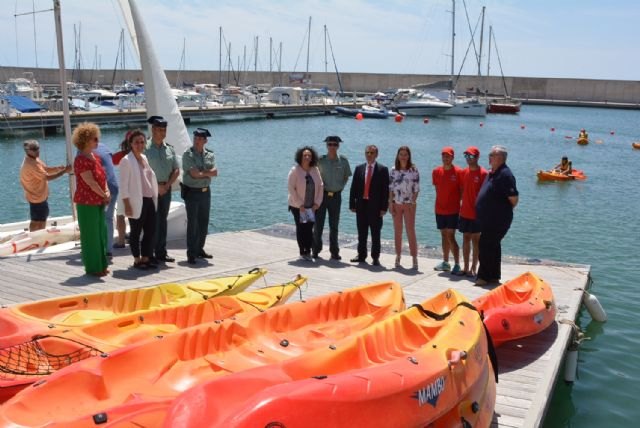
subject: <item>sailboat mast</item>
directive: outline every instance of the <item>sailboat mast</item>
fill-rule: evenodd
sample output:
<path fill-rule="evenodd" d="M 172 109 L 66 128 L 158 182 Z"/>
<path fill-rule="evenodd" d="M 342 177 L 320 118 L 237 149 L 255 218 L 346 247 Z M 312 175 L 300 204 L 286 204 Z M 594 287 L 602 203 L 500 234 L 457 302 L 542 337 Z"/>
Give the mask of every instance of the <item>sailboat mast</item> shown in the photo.
<path fill-rule="evenodd" d="M 491 27 L 490 25 L 488 41 L 489 40 L 488 44 L 488 48 L 487 71 L 486 76 L 489 76 L 490 74 L 490 62 L 491 50 L 492 30 L 492 25 Z"/>
<path fill-rule="evenodd" d="M 326 74 L 328 70 L 327 69 L 328 64 L 327 59 L 327 28 L 325 23 L 324 28 L 324 48 L 325 66 L 325 72 Z"/>
<path fill-rule="evenodd" d="M 478 63 L 478 76 L 481 76 L 481 60 L 482 56 L 483 40 L 484 27 L 485 13 L 485 6 L 483 6 L 482 9 L 482 13 L 481 28 L 479 48 Z"/>
<path fill-rule="evenodd" d="M 454 66 L 455 68 L 455 0 L 452 0 L 452 34 L 451 57 L 451 67 L 450 88 L 452 91 L 454 86 L 453 84 L 455 71 Z"/>
<path fill-rule="evenodd" d="M 310 15 L 309 19 L 308 28 L 308 40 L 307 49 L 306 68 L 306 73 L 308 76 L 309 70 L 309 64 L 310 46 L 310 42 L 311 22 L 312 18 Z"/>
<path fill-rule="evenodd" d="M 59 65 L 59 76 L 62 95 L 63 115 L 63 120 L 66 145 L 66 154 L 67 164 L 72 164 L 73 154 L 71 144 L 71 129 L 69 108 L 68 89 L 66 83 L 66 73 L 64 59 L 64 53 L 62 33 L 61 14 L 60 0 L 53 0 L 57 45 L 57 49 Z M 72 202 L 75 189 L 75 182 L 72 174 L 69 174 L 69 183 L 70 199 Z M 72 208 L 73 218 L 75 222 L 75 212 Z"/>
<path fill-rule="evenodd" d="M 219 30 L 219 88 L 222 88 L 222 28 L 220 25 Z"/>

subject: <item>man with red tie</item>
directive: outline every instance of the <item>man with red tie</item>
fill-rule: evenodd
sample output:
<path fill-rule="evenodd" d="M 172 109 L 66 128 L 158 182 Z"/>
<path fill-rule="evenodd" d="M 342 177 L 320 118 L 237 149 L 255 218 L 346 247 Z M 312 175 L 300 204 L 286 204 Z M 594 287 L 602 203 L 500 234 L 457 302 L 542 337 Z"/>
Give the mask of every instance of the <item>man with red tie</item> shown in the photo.
<path fill-rule="evenodd" d="M 367 256 L 367 244 L 369 228 L 371 231 L 371 254 L 374 266 L 380 266 L 379 258 L 381 246 L 380 239 L 384 216 L 388 210 L 389 178 L 388 168 L 376 161 L 378 154 L 378 148 L 374 145 L 368 145 L 365 150 L 366 162 L 356 167 L 350 191 L 349 209 L 356 214 L 356 218 L 358 234 L 358 256 L 351 260 L 352 262 L 365 263 Z"/>

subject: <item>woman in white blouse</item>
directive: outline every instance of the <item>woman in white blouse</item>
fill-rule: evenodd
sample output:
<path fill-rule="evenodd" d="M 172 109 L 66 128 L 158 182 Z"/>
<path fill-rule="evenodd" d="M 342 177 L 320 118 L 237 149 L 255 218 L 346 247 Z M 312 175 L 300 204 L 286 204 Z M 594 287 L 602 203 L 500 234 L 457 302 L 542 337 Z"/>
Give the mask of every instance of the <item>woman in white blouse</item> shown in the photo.
<path fill-rule="evenodd" d="M 403 222 L 405 226 L 410 252 L 413 259 L 413 269 L 418 270 L 417 251 L 417 242 L 415 228 L 416 204 L 420 188 L 419 183 L 419 173 L 412 161 L 410 148 L 406 146 L 402 146 L 398 149 L 395 161 L 395 165 L 390 172 L 389 189 L 390 201 L 389 205 L 394 224 L 394 231 L 396 259 L 395 264 L 396 268 L 400 267 L 402 247 Z"/>
<path fill-rule="evenodd" d="M 129 218 L 130 230 L 130 247 L 134 260 L 134 267 L 141 269 L 147 269 L 153 266 L 151 260 L 153 250 L 156 216 L 158 188 L 156 177 L 144 154 L 146 139 L 143 132 L 136 130 L 129 135 L 129 140 L 131 147 L 131 152 L 120 161 L 120 192 L 124 206 L 125 216 Z M 139 239 L 142 231 L 142 240 Z"/>

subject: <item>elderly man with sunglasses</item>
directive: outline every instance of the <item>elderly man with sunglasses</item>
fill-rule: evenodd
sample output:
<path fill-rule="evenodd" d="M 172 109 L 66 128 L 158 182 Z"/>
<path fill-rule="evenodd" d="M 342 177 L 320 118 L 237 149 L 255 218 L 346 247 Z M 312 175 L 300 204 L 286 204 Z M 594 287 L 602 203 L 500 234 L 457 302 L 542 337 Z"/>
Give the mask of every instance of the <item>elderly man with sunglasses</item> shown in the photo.
<path fill-rule="evenodd" d="M 327 147 L 327 154 L 323 155 L 318 161 L 318 165 L 324 186 L 324 193 L 322 202 L 315 214 L 316 218 L 313 231 L 313 237 L 312 254 L 313 258 L 318 258 L 323 246 L 322 238 L 325 220 L 328 211 L 329 217 L 330 243 L 329 247 L 332 260 L 342 260 L 339 254 L 338 233 L 338 227 L 340 218 L 341 200 L 341 193 L 348 181 L 352 173 L 348 159 L 344 156 L 338 154 L 338 150 L 339 146 L 342 141 L 339 136 L 329 136 L 324 139 Z"/>
<path fill-rule="evenodd" d="M 48 167 L 39 157 L 39 143 L 35 140 L 26 140 L 23 145 L 25 152 L 25 157 L 20 172 L 20 181 L 24 191 L 25 197 L 30 206 L 30 220 L 29 231 L 34 231 L 44 229 L 49 212 L 48 200 L 49 192 L 48 181 L 58 178 L 72 170 L 70 165 L 54 167 Z"/>
<path fill-rule="evenodd" d="M 482 286 L 489 284 L 499 284 L 501 276 L 501 241 L 509 230 L 513 217 L 513 210 L 518 203 L 519 195 L 516 185 L 516 180 L 506 163 L 507 151 L 505 147 L 497 145 L 492 147 L 489 156 L 489 161 L 491 169 L 486 179 L 481 186 L 476 202 L 476 212 L 481 228 L 481 234 L 479 242 L 479 268 L 477 274 L 476 286 Z"/>

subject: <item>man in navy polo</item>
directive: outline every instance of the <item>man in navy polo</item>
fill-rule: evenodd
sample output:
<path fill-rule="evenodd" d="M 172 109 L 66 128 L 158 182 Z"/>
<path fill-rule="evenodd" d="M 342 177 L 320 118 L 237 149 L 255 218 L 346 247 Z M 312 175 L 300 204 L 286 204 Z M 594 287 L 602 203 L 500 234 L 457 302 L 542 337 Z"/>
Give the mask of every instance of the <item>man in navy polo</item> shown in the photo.
<path fill-rule="evenodd" d="M 492 283 L 499 283 L 501 276 L 501 241 L 509 230 L 513 217 L 513 209 L 518 203 L 518 191 L 516 185 L 516 180 L 506 163 L 507 151 L 505 147 L 496 145 L 492 147 L 488 157 L 491 169 L 479 192 L 476 202 L 476 210 L 477 218 L 480 224 L 481 232 L 479 243 L 479 266 L 476 285 L 482 286 Z"/>

